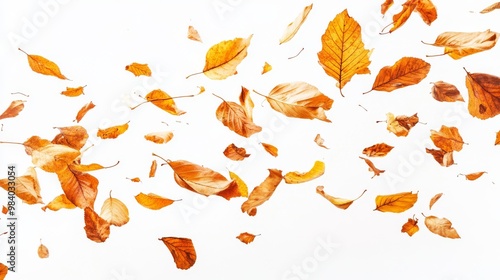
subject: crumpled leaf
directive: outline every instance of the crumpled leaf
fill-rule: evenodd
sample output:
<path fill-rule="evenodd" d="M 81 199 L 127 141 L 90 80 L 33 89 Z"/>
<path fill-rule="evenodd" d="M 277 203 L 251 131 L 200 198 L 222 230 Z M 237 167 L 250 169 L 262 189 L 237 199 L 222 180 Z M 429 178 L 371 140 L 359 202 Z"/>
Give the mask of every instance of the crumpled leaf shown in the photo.
<path fill-rule="evenodd" d="M 188 31 L 187 38 L 194 41 L 202 42 L 201 38 L 198 31 L 192 26 L 191 25 L 188 27 Z"/>
<path fill-rule="evenodd" d="M 250 156 L 251 155 L 246 153 L 246 149 L 241 147 L 237 147 L 233 142 L 232 144 L 228 145 L 224 151 L 223 152 L 224 155 L 228 158 L 235 161 L 240 161 Z"/>
<path fill-rule="evenodd" d="M 132 73 L 136 76 L 140 76 L 142 75 L 147 76 L 151 76 L 152 74 L 152 73 L 148 65 L 149 64 L 145 64 L 135 63 L 135 62 L 131 64 L 126 66 L 125 69 L 126 70 Z"/>
<path fill-rule="evenodd" d="M 442 81 L 437 81 L 439 82 L 432 83 L 434 84 L 431 90 L 432 96 L 432 97 L 438 101 L 443 102 L 452 102 L 461 101 L 463 102 L 464 100 L 458 89 L 453 85 Z"/>
<path fill-rule="evenodd" d="M 153 210 L 158 210 L 170 205 L 176 201 L 151 193 L 147 194 L 143 194 L 142 192 L 135 196 L 135 198 L 138 203 L 146 208 Z"/>
<path fill-rule="evenodd" d="M 431 198 L 429 205 L 429 210 L 431 210 L 432 206 L 440 199 L 443 194 L 444 193 L 439 193 L 437 194 Z"/>
<path fill-rule="evenodd" d="M 66 87 L 66 90 L 62 92 L 61 91 L 61 95 L 64 95 L 70 97 L 76 97 L 81 95 L 84 94 L 83 91 L 85 86 L 80 86 L 76 88 Z"/>
<path fill-rule="evenodd" d="M 441 33 L 431 45 L 439 47 L 445 47 L 443 55 L 448 55 L 456 60 L 466 56 L 488 50 L 494 47 L 500 34 L 489 30 L 481 32 L 447 32 Z"/>
<path fill-rule="evenodd" d="M 499 145 L 500 143 L 500 132 L 499 130 L 496 134 L 495 144 L 493 145 Z"/>
<path fill-rule="evenodd" d="M 273 145 L 261 142 L 261 144 L 264 148 L 266 152 L 267 152 L 271 155 L 275 157 L 279 156 L 278 155 L 278 148 Z"/>
<path fill-rule="evenodd" d="M 93 209 L 95 200 L 97 195 L 98 179 L 88 173 L 84 173 L 76 171 L 72 171 L 68 166 L 56 172 L 60 183 L 63 190 L 68 200 L 76 206 L 83 209 L 88 207 Z"/>
<path fill-rule="evenodd" d="M 85 225 L 84 229 L 86 233 L 88 239 L 98 243 L 104 242 L 109 237 L 110 231 L 110 223 L 100 217 L 93 209 L 89 207 L 84 207 L 84 217 Z"/>
<path fill-rule="evenodd" d="M 440 218 L 433 216 L 428 216 L 426 217 L 425 218 L 425 224 L 426 226 L 431 232 L 446 238 L 460 238 L 460 237 L 456 230 L 452 226 L 452 224 L 448 219 L 444 218 Z"/>
<path fill-rule="evenodd" d="M 234 180 L 239 188 L 237 190 L 238 196 L 244 197 L 248 197 L 248 188 L 245 182 L 236 174 L 230 171 L 229 172 L 230 179 Z M 222 192 L 218 194 L 222 196 Z M 230 197 L 236 197 L 234 195 Z"/>
<path fill-rule="evenodd" d="M 48 249 L 44 244 L 40 243 L 40 244 L 37 251 L 39 258 L 48 258 L 49 256 L 49 251 Z"/>
<path fill-rule="evenodd" d="M 500 113 L 500 78 L 492 75 L 480 73 L 471 73 L 467 72 L 466 79 L 466 86 L 468 90 L 469 101 L 468 104 L 468 111 L 473 116 L 483 120 L 496 116 Z"/>
<path fill-rule="evenodd" d="M 236 238 L 240 240 L 242 242 L 246 244 L 248 244 L 254 241 L 254 240 L 257 235 L 256 235 L 246 232 L 242 233 L 240 233 Z"/>
<path fill-rule="evenodd" d="M 301 26 L 305 21 L 307 17 L 313 6 L 313 4 L 309 4 L 311 5 L 305 7 L 302 12 L 298 15 L 294 21 L 289 24 L 288 25 L 284 33 L 280 39 L 280 45 L 291 40 L 295 35 L 298 31 Z"/>
<path fill-rule="evenodd" d="M 430 138 L 437 147 L 446 152 L 458 151 L 462 150 L 463 144 L 464 144 L 463 140 L 456 127 L 450 127 L 442 125 L 439 132 L 431 129 L 431 134 Z"/>
<path fill-rule="evenodd" d="M 150 178 L 154 177 L 157 169 L 157 161 L 155 160 L 153 160 L 150 167 L 149 178 Z"/>
<path fill-rule="evenodd" d="M 365 162 L 369 167 L 369 169 L 367 169 L 375 174 L 371 177 L 374 178 L 376 176 L 381 176 L 379 175 L 385 172 L 385 170 L 381 170 L 375 167 L 375 166 L 371 160 L 362 157 L 358 157 L 361 159 L 365 161 Z"/>
<path fill-rule="evenodd" d="M 422 19 L 427 25 L 431 25 L 431 23 L 437 19 L 437 12 L 435 7 L 431 0 L 419 0 L 417 5 L 414 11 L 419 13 Z"/>
<path fill-rule="evenodd" d="M 85 144 L 88 138 L 88 134 L 85 128 L 81 126 L 77 125 L 78 126 L 60 127 L 56 128 L 59 129 L 60 133 L 54 137 L 54 138 L 51 142 L 54 144 L 58 144 L 67 146 L 76 150 L 80 150 Z"/>
<path fill-rule="evenodd" d="M 3 119 L 16 117 L 24 108 L 24 102 L 26 102 L 27 101 L 19 100 L 16 100 L 12 101 L 8 108 L 0 115 L 0 120 Z"/>
<path fill-rule="evenodd" d="M 27 55 L 30 68 L 35 72 L 40 74 L 54 76 L 64 80 L 68 80 L 67 79 L 60 71 L 59 67 L 53 62 L 41 56 L 37 55 L 31 55 L 18 48 L 18 50 L 19 50 Z"/>
<path fill-rule="evenodd" d="M 404 192 L 400 193 L 386 195 L 378 195 L 375 200 L 376 204 L 375 210 L 382 212 L 386 212 L 399 213 L 403 212 L 409 209 L 414 205 L 418 198 L 418 193 L 413 194 L 412 192 Z"/>
<path fill-rule="evenodd" d="M 188 238 L 168 237 L 162 237 L 164 238 L 159 238 L 167 247 L 172 255 L 177 268 L 185 270 L 190 268 L 195 264 L 197 256 L 192 240 Z"/>
<path fill-rule="evenodd" d="M 239 135 L 247 138 L 256 133 L 261 131 L 262 127 L 258 126 L 249 119 L 243 106 L 234 102 L 230 101 L 226 101 L 221 98 L 222 102 L 216 110 L 216 116 L 218 120 L 222 122 L 222 124 Z"/>
<path fill-rule="evenodd" d="M 31 205 L 39 203 L 43 203 L 40 193 L 41 190 L 37 176 L 36 171 L 33 167 L 29 167 L 24 175 L 15 178 L 15 195 L 19 198 L 24 202 Z M 9 192 L 9 182 L 8 177 L 4 179 L 0 179 L 0 187 Z"/>
<path fill-rule="evenodd" d="M 292 172 L 288 172 L 284 177 L 285 183 L 290 184 L 295 184 L 307 182 L 317 178 L 323 175 L 325 171 L 325 166 L 324 162 L 320 161 L 315 161 L 314 165 L 313 166 L 309 171 L 305 172 L 297 172 L 299 171 Z"/>
<path fill-rule="evenodd" d="M 326 149 L 330 149 L 322 144 L 324 144 L 324 140 L 325 139 L 321 138 L 320 134 L 317 134 L 314 140 L 315 143 L 319 146 Z"/>
<path fill-rule="evenodd" d="M 419 228 L 417 224 L 418 223 L 418 219 L 417 218 L 413 219 L 412 218 L 408 218 L 408 220 L 402 227 L 401 232 L 403 233 L 407 233 L 410 237 L 414 234 L 419 231 Z"/>
<path fill-rule="evenodd" d="M 78 112 L 75 118 L 76 122 L 79 123 L 83 117 L 87 114 L 87 112 L 95 107 L 95 105 L 91 102 L 83 106 Z"/>
<path fill-rule="evenodd" d="M 112 225 L 119 227 L 128 223 L 129 219 L 129 213 L 128 209 L 124 203 L 118 199 L 111 197 L 111 191 L 109 197 L 105 200 L 101 208 L 100 217 L 108 222 Z"/>
<path fill-rule="evenodd" d="M 148 93 L 145 98 L 156 106 L 166 112 L 170 114 L 179 116 L 185 114 L 186 112 L 181 110 L 177 107 L 173 98 L 171 97 L 165 92 L 159 89 L 157 89 Z"/>
<path fill-rule="evenodd" d="M 263 69 L 261 73 L 262 74 L 264 74 L 272 70 L 272 66 L 267 62 L 266 61 L 263 67 Z"/>
<path fill-rule="evenodd" d="M 103 129 L 98 128 L 97 136 L 103 139 L 115 139 L 122 134 L 127 131 L 129 127 L 128 122 L 126 123 L 121 125 L 113 126 Z"/>
<path fill-rule="evenodd" d="M 394 147 L 384 143 L 379 143 L 363 149 L 362 153 L 370 157 L 383 157 L 387 155 Z"/>
<path fill-rule="evenodd" d="M 347 199 L 335 197 L 325 193 L 324 190 L 324 186 L 317 186 L 316 189 L 316 193 L 320 194 L 322 196 L 338 208 L 345 210 L 350 207 L 351 204 L 362 196 L 366 191 L 365 189 L 362 194 L 355 199 Z"/>
<path fill-rule="evenodd" d="M 48 209 L 53 211 L 57 211 L 64 208 L 65 209 L 73 209 L 77 207 L 68 199 L 67 198 L 65 194 L 61 194 L 53 199 L 53 200 L 46 205 L 41 208 L 44 212 L 48 207 Z"/>
<path fill-rule="evenodd" d="M 67 167 L 67 165 L 71 163 L 81 155 L 79 151 L 70 147 L 64 145 L 56 144 L 49 144 L 47 145 L 32 151 L 32 163 L 36 166 L 47 172 L 57 172 Z"/>
<path fill-rule="evenodd" d="M 242 88 L 239 98 L 240 103 L 243 108 L 248 119 L 253 122 L 253 112 L 254 104 L 249 93 L 249 91 L 247 88 L 243 87 Z"/>
<path fill-rule="evenodd" d="M 427 153 L 431 154 L 438 163 L 442 166 L 446 167 L 450 166 L 454 164 L 453 156 L 453 152 L 447 152 L 440 149 L 439 150 L 435 149 L 430 149 L 426 148 L 426 153 Z"/>
<path fill-rule="evenodd" d="M 253 189 L 248 198 L 242 205 L 241 208 L 242 212 L 246 212 L 250 216 L 255 216 L 257 212 L 257 206 L 261 205 L 270 198 L 278 186 L 282 179 L 282 171 L 275 169 L 268 169 L 269 173 L 268 177 L 258 186 Z"/>
<path fill-rule="evenodd" d="M 165 144 L 169 142 L 173 137 L 174 136 L 173 132 L 169 131 L 162 131 L 160 132 L 154 132 L 146 134 L 144 137 L 147 140 L 153 142 L 157 144 Z"/>
<path fill-rule="evenodd" d="M 384 15 L 385 15 L 385 14 L 390 7 L 394 4 L 394 1 L 392 0 L 385 0 L 383 4 L 381 4 L 381 14 Z"/>
<path fill-rule="evenodd" d="M 500 2 L 495 2 L 497 3 L 494 3 L 487 7 L 483 9 L 480 13 L 483 14 L 491 12 L 497 9 L 500 9 Z"/>
<path fill-rule="evenodd" d="M 419 119 L 416 112 L 413 116 L 407 116 L 403 115 L 395 116 L 391 113 L 386 113 L 387 119 L 387 130 L 388 130 L 393 133 L 397 136 L 399 137 L 401 136 L 406 137 L 411 129 L 412 128 L 419 122 Z"/>
<path fill-rule="evenodd" d="M 393 32 L 405 24 L 413 12 L 419 13 L 422 19 L 427 25 L 431 25 L 431 23 L 437 19 L 437 12 L 435 7 L 431 0 L 407 0 L 402 6 L 402 10 L 397 14 L 393 15 L 393 27 L 390 29 L 389 33 Z"/>
<path fill-rule="evenodd" d="M 488 172 L 482 171 L 480 172 L 476 172 L 468 174 L 458 174 L 460 175 L 464 175 L 467 181 L 468 180 L 473 181 L 479 178 L 484 174 Z"/>

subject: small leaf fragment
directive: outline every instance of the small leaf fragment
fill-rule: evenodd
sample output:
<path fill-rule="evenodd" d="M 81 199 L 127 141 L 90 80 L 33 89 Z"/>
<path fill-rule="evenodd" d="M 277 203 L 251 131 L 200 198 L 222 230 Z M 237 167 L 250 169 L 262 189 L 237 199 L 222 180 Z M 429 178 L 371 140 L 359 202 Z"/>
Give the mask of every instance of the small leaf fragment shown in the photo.
<path fill-rule="evenodd" d="M 240 240 L 242 242 L 246 244 L 253 242 L 256 236 L 256 235 L 246 232 L 242 233 L 240 233 L 236 238 Z"/>
<path fill-rule="evenodd" d="M 147 140 L 157 144 L 165 144 L 169 142 L 173 137 L 174 136 L 173 132 L 169 131 L 163 131 L 159 132 L 154 132 L 146 134 L 144 137 Z"/>
<path fill-rule="evenodd" d="M 155 160 L 153 160 L 151 164 L 149 174 L 149 178 L 154 177 L 157 169 L 157 161 Z"/>
<path fill-rule="evenodd" d="M 365 162 L 369 167 L 369 169 L 368 170 L 373 172 L 375 174 L 371 177 L 374 178 L 376 176 L 381 176 L 379 175 L 385 172 L 385 170 L 381 170 L 375 167 L 372 161 L 368 159 L 362 157 L 358 157 L 361 159 L 365 161 Z"/>
<path fill-rule="evenodd" d="M 324 162 L 320 161 L 315 161 L 314 165 L 313 166 L 309 171 L 305 172 L 288 172 L 284 177 L 285 183 L 290 184 L 295 184 L 307 182 L 317 178 L 323 175 L 325 171 L 325 166 Z"/>
<path fill-rule="evenodd" d="M 319 146 L 326 149 L 330 149 L 328 147 L 324 146 L 324 139 L 319 135 L 321 134 L 317 134 L 314 140 L 315 143 Z"/>
<path fill-rule="evenodd" d="M 263 67 L 262 73 L 261 73 L 262 75 L 272 70 L 272 66 L 268 63 L 266 61 Z"/>

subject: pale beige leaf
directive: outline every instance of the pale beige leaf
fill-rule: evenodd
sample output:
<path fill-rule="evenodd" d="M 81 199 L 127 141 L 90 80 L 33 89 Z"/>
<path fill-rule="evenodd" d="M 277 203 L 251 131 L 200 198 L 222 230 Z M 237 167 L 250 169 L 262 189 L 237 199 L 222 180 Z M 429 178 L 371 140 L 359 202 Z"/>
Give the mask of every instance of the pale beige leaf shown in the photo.
<path fill-rule="evenodd" d="M 429 205 L 429 210 L 431 210 L 431 209 L 436 202 L 440 199 L 443 194 L 444 193 L 439 193 L 437 194 L 431 198 Z"/>
<path fill-rule="evenodd" d="M 298 31 L 299 29 L 305 21 L 307 17 L 313 6 L 313 4 L 309 4 L 311 5 L 305 7 L 301 13 L 297 16 L 295 20 L 288 25 L 284 33 L 280 39 L 280 45 L 291 40 L 295 35 Z"/>
<path fill-rule="evenodd" d="M 433 216 L 427 216 L 425 219 L 425 224 L 426 226 L 431 232 L 446 238 L 460 238 L 460 237 L 456 230 L 452 226 L 452 224 L 448 219 L 444 218 L 440 218 Z"/>
<path fill-rule="evenodd" d="M 198 31 L 192 26 L 190 25 L 188 28 L 188 33 L 187 38 L 194 41 L 202 42 L 202 40 L 200 36 Z"/>
<path fill-rule="evenodd" d="M 100 216 L 112 225 L 119 227 L 129 222 L 129 214 L 128 209 L 124 203 L 118 199 L 111 197 L 111 191 L 109 197 L 104 202 L 101 208 Z"/>

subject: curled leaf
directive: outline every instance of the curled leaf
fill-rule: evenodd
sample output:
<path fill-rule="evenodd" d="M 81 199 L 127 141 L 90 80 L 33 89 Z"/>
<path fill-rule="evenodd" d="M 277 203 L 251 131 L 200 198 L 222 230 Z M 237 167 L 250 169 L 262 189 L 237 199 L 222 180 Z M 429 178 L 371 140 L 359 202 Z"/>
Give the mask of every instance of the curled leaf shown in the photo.
<path fill-rule="evenodd" d="M 244 197 L 248 197 L 248 188 L 245 182 L 236 174 L 230 171 L 229 170 L 229 175 L 231 179 L 235 181 L 238 187 L 237 191 L 239 195 L 238 196 Z M 235 197 L 237 196 L 232 196 Z"/>
<path fill-rule="evenodd" d="M 157 161 L 155 160 L 153 160 L 150 167 L 149 178 L 154 177 L 157 169 Z"/>
<path fill-rule="evenodd" d="M 379 175 L 385 172 L 385 170 L 381 170 L 375 167 L 375 166 L 371 160 L 362 157 L 358 157 L 361 159 L 365 161 L 365 162 L 369 167 L 369 169 L 368 170 L 373 172 L 375 174 L 371 177 L 374 178 L 376 176 L 381 176 Z"/>
<path fill-rule="evenodd" d="M 153 142 L 157 144 L 165 144 L 169 142 L 173 137 L 174 136 L 173 132 L 169 131 L 163 131 L 161 132 L 154 132 L 146 134 L 144 137 L 147 140 Z"/>
<path fill-rule="evenodd" d="M 491 12 L 497 9 L 500 9 L 500 2 L 495 2 L 497 3 L 494 3 L 487 7 L 483 9 L 480 13 L 483 14 Z"/>
<path fill-rule="evenodd" d="M 53 211 L 57 211 L 61 209 L 73 209 L 77 207 L 67 198 L 65 194 L 61 194 L 53 199 L 53 200 L 46 205 L 41 208 L 44 212 L 48 207 L 48 209 Z"/>
<path fill-rule="evenodd" d="M 457 59 L 493 48 L 498 40 L 499 33 L 488 30 L 481 32 L 444 32 L 437 37 L 434 43 L 430 44 L 431 45 L 439 47 L 445 47 L 443 55 L 447 54 L 454 59 Z"/>
<path fill-rule="evenodd" d="M 96 106 L 91 102 L 83 106 L 78 112 L 75 118 L 75 119 L 77 123 L 81 121 L 82 118 L 86 115 L 88 111 L 94 108 Z"/>
<path fill-rule="evenodd" d="M 278 148 L 270 144 L 265 143 L 261 142 L 261 144 L 264 148 L 266 152 L 267 152 L 271 155 L 275 157 L 279 156 L 278 155 Z"/>
<path fill-rule="evenodd" d="M 164 238 L 159 238 L 167 247 L 172 255 L 175 263 L 176 263 L 177 268 L 182 269 L 188 269 L 194 265 L 197 257 L 195 249 L 192 240 L 188 238 L 168 237 L 162 237 Z"/>
<path fill-rule="evenodd" d="M 381 4 L 381 14 L 384 15 L 385 15 L 385 14 L 390 7 L 394 4 L 394 1 L 392 0 L 385 0 L 383 4 Z"/>
<path fill-rule="evenodd" d="M 272 66 L 268 63 L 266 61 L 263 67 L 262 73 L 260 74 L 264 74 L 272 70 Z"/>
<path fill-rule="evenodd" d="M 257 211 L 257 206 L 261 205 L 270 198 L 278 186 L 282 179 L 282 171 L 275 169 L 269 169 L 269 174 L 267 178 L 258 186 L 253 189 L 248 198 L 242 205 L 241 208 L 242 212 L 246 212 L 249 216 L 255 216 Z"/>
<path fill-rule="evenodd" d="M 418 197 L 418 193 L 413 194 L 412 192 L 404 192 L 388 195 L 380 195 L 375 198 L 376 206 L 375 210 L 382 212 L 387 212 L 400 213 L 405 211 L 411 208 L 416 203 Z"/>
<path fill-rule="evenodd" d="M 495 144 L 493 145 L 499 145 L 500 143 L 500 132 L 499 130 L 496 134 Z"/>
<path fill-rule="evenodd" d="M 408 220 L 402 227 L 401 231 L 402 233 L 406 233 L 410 236 L 411 236 L 420 230 L 417 224 L 418 223 L 418 219 L 416 219 L 408 218 Z"/>
<path fill-rule="evenodd" d="M 484 174 L 488 172 L 481 171 L 483 172 L 476 172 L 468 174 L 458 174 L 460 175 L 464 175 L 467 181 L 468 180 L 473 181 L 479 178 Z"/>
<path fill-rule="evenodd" d="M 222 124 L 239 135 L 247 138 L 256 133 L 261 131 L 263 128 L 255 124 L 247 115 L 244 107 L 234 102 L 226 101 L 222 98 L 222 103 L 218 107 L 216 111 L 216 116 L 218 120 L 222 122 Z"/>
<path fill-rule="evenodd" d="M 307 182 L 317 178 L 323 175 L 325 171 L 325 166 L 324 162 L 320 161 L 315 161 L 315 162 L 312 168 L 307 172 L 288 172 L 284 177 L 285 183 L 290 184 L 295 184 Z"/>
<path fill-rule="evenodd" d="M 407 116 L 403 115 L 395 116 L 391 113 L 386 113 L 387 119 L 387 130 L 388 130 L 393 133 L 397 136 L 399 137 L 401 136 L 406 137 L 411 129 L 412 128 L 419 122 L 419 119 L 416 112 L 413 116 Z"/>
<path fill-rule="evenodd" d="M 248 119 L 253 122 L 253 113 L 252 113 L 254 106 L 254 104 L 249 93 L 249 90 L 247 89 L 248 88 L 242 87 L 241 92 L 239 98 L 240 103 L 243 108 Z"/>
<path fill-rule="evenodd" d="M 19 198 L 24 202 L 31 205 L 39 203 L 43 203 L 40 193 L 41 190 L 37 176 L 36 171 L 33 167 L 29 167 L 24 175 L 15 178 L 13 182 L 15 187 L 15 195 Z M 12 185 L 11 181 L 7 178 L 3 179 L 0 179 L 0 187 L 7 191 L 12 190 Z"/>
<path fill-rule="evenodd" d="M 431 154 L 438 163 L 442 166 L 447 167 L 454 164 L 453 156 L 453 152 L 447 152 L 440 149 L 439 150 L 435 149 L 430 149 L 426 148 L 426 153 L 427 153 Z"/>
<path fill-rule="evenodd" d="M 365 189 L 362 194 L 355 199 L 347 199 L 335 197 L 325 193 L 324 191 L 324 187 L 322 186 L 317 186 L 316 189 L 316 193 L 320 194 L 322 196 L 338 208 L 345 210 L 350 207 L 351 204 L 362 196 L 366 191 Z"/>
<path fill-rule="evenodd" d="M 425 224 L 426 226 L 431 232 L 446 238 L 460 238 L 460 237 L 456 230 L 452 226 L 452 224 L 448 219 L 444 218 L 438 218 L 434 216 L 428 216 L 426 217 L 425 218 Z"/>
<path fill-rule="evenodd" d="M 109 237 L 110 231 L 110 224 L 105 220 L 100 217 L 94 210 L 89 207 L 85 207 L 84 212 L 84 217 L 85 225 L 84 229 L 86 233 L 88 239 L 98 243 L 103 242 Z"/>
<path fill-rule="evenodd" d="M 58 144 L 67 146 L 76 150 L 80 150 L 85 144 L 88 138 L 88 134 L 85 128 L 77 125 L 78 126 L 60 127 L 56 128 L 61 132 L 55 136 L 51 142 L 54 144 Z"/>
<path fill-rule="evenodd" d="M 439 193 L 437 194 L 431 198 L 429 205 L 429 210 L 431 210 L 431 209 L 436 202 L 440 199 L 443 194 L 444 193 Z"/>
<path fill-rule="evenodd" d="M 239 161 L 243 160 L 251 155 L 249 154 L 247 154 L 245 148 L 238 147 L 232 143 L 233 144 L 228 145 L 224 151 L 223 152 L 224 155 L 228 158 L 232 160 Z"/>
<path fill-rule="evenodd" d="M 309 4 L 311 5 L 305 7 L 302 12 L 298 15 L 294 21 L 289 24 L 288 25 L 284 33 L 280 39 L 280 45 L 291 40 L 295 35 L 298 31 L 301 26 L 305 21 L 307 17 L 313 6 L 313 4 Z"/>
<path fill-rule="evenodd" d="M 321 134 L 317 134 L 314 140 L 315 143 L 319 146 L 323 148 L 327 149 L 329 148 L 323 145 L 324 143 L 324 139 L 319 135 Z"/>
<path fill-rule="evenodd" d="M 153 210 L 158 210 L 170 205 L 176 201 L 151 193 L 147 194 L 143 194 L 142 192 L 135 196 L 135 198 L 138 203 L 146 208 Z"/>

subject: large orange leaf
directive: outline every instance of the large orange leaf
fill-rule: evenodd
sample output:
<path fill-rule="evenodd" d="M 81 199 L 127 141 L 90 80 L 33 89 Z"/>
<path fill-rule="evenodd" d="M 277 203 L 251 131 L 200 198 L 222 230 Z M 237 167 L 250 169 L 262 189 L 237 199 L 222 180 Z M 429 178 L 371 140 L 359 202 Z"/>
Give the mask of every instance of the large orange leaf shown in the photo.
<path fill-rule="evenodd" d="M 320 161 L 315 161 L 315 162 L 313 166 L 309 171 L 305 172 L 300 172 L 296 171 L 292 172 L 288 172 L 284 177 L 285 183 L 290 184 L 295 184 L 307 182 L 317 178 L 323 175 L 325 171 L 325 166 L 324 162 Z"/>
<path fill-rule="evenodd" d="M 67 166 L 61 170 L 57 171 L 58 178 L 61 184 L 61 186 L 68 200 L 72 202 L 76 206 L 83 209 L 89 207 L 93 209 L 98 190 L 97 189 L 99 183 L 98 179 L 88 173 L 84 173 L 76 171 L 73 171 Z"/>
<path fill-rule="evenodd" d="M 463 140 L 456 127 L 449 127 L 442 125 L 439 132 L 431 129 L 431 134 L 430 138 L 437 147 L 446 152 L 458 151 L 462 150 L 463 144 L 464 144 Z"/>
<path fill-rule="evenodd" d="M 24 108 L 24 102 L 26 101 L 20 100 L 15 100 L 13 101 L 12 101 L 8 108 L 0 115 L 0 120 L 3 119 L 8 118 L 12 118 L 18 115 Z"/>
<path fill-rule="evenodd" d="M 230 101 L 226 101 L 220 97 L 218 97 L 222 99 L 222 103 L 218 107 L 216 110 L 216 116 L 219 121 L 225 126 L 236 133 L 244 137 L 248 137 L 262 130 L 263 128 L 253 123 L 251 119 L 247 115 L 244 107 L 239 104 Z"/>
<path fill-rule="evenodd" d="M 452 226 L 452 224 L 448 219 L 444 218 L 440 218 L 433 216 L 428 216 L 426 217 L 425 218 L 425 224 L 426 226 L 431 232 L 446 238 L 460 238 L 460 237 L 456 230 Z"/>
<path fill-rule="evenodd" d="M 80 150 L 85 144 L 88 138 L 88 134 L 85 128 L 77 125 L 78 126 L 62 127 L 58 127 L 60 133 L 53 138 L 52 143 L 55 144 L 59 144 L 67 146 L 76 150 Z"/>
<path fill-rule="evenodd" d="M 348 13 L 346 9 L 331 21 L 321 39 L 322 43 L 322 49 L 318 54 L 319 61 L 326 74 L 338 81 L 337 85 L 342 95 L 342 89 L 351 79 L 356 74 L 370 74 L 368 67 L 371 64 L 369 59 L 371 52 L 364 48 L 364 44 L 361 37 L 361 27 Z"/>
<path fill-rule="evenodd" d="M 80 152 L 77 150 L 67 146 L 58 144 L 49 144 L 38 149 L 32 151 L 32 163 L 43 170 L 47 172 L 57 172 L 62 169 L 68 166 L 67 165 L 71 163 L 80 156 Z"/>
<path fill-rule="evenodd" d="M 374 210 L 385 212 L 401 213 L 407 210 L 413 206 L 417 200 L 418 196 L 418 193 L 413 194 L 412 192 L 404 192 L 388 195 L 381 195 L 377 196 L 375 200 L 376 204 L 376 208 Z"/>
<path fill-rule="evenodd" d="M 76 122 L 79 123 L 83 117 L 87 114 L 87 112 L 95 107 L 95 106 L 92 102 L 92 101 L 82 107 L 77 113 L 76 117 L 75 118 Z"/>
<path fill-rule="evenodd" d="M 126 66 L 125 69 L 126 70 L 132 73 L 136 76 L 140 76 L 142 75 L 147 76 L 151 76 L 152 73 L 148 65 L 149 64 L 142 64 L 134 62 L 134 63 L 131 64 Z"/>
<path fill-rule="evenodd" d="M 362 194 L 355 199 L 347 199 L 335 197 L 328 194 L 324 192 L 324 187 L 322 186 L 317 186 L 316 189 L 316 193 L 320 194 L 322 196 L 338 208 L 345 210 L 350 207 L 352 203 L 361 197 L 366 191 L 365 189 Z"/>
<path fill-rule="evenodd" d="M 44 212 L 48 207 L 48 209 L 53 211 L 57 211 L 64 208 L 65 209 L 73 209 L 77 207 L 68 199 L 67 198 L 65 194 L 61 194 L 53 199 L 53 200 L 46 205 L 41 208 Z"/>
<path fill-rule="evenodd" d="M 159 238 L 167 247 L 172 255 L 175 263 L 176 263 L 177 268 L 182 269 L 188 269 L 194 265 L 197 257 L 195 249 L 192 240 L 188 238 L 170 237 L 162 237 L 164 238 Z"/>
<path fill-rule="evenodd" d="M 431 90 L 432 96 L 432 97 L 438 101 L 443 102 L 449 102 L 464 101 L 464 100 L 458 89 L 453 85 L 442 81 L 438 81 L 438 82 L 433 83 L 433 86 Z"/>
<path fill-rule="evenodd" d="M 179 116 L 185 113 L 185 111 L 180 110 L 176 105 L 174 99 L 171 97 L 165 92 L 159 89 L 157 89 L 150 92 L 145 96 L 146 100 L 152 103 L 159 108 L 168 113 Z"/>
<path fill-rule="evenodd" d="M 105 200 L 101 208 L 100 217 L 108 222 L 112 225 L 119 227 L 129 222 L 129 213 L 128 209 L 124 203 L 118 199 L 111 197 L 111 191 L 109 197 Z"/>
<path fill-rule="evenodd" d="M 153 210 L 158 210 L 170 205 L 176 201 L 151 193 L 147 194 L 143 194 L 142 192 L 135 196 L 135 198 L 138 203 L 146 208 Z"/>
<path fill-rule="evenodd" d="M 309 4 L 311 5 L 305 7 L 301 13 L 297 16 L 295 20 L 288 25 L 284 33 L 280 39 L 280 45 L 291 40 L 295 35 L 298 31 L 301 26 L 305 21 L 307 17 L 313 6 L 313 4 Z"/>
<path fill-rule="evenodd" d="M 430 69 L 431 65 L 423 60 L 418 58 L 410 57 L 403 57 L 393 65 L 383 67 L 378 73 L 370 91 L 364 93 L 367 93 L 373 90 L 390 92 L 394 90 L 408 86 L 417 84 L 426 77 Z"/>
<path fill-rule="evenodd" d="M 43 203 L 42 198 L 39 191 L 41 191 L 37 176 L 36 171 L 33 167 L 29 167 L 27 171 L 24 175 L 15 178 L 14 182 L 15 184 L 15 192 L 16 196 L 20 198 L 24 202 L 28 204 L 32 204 Z M 13 185 L 8 183 L 11 182 L 6 178 L 0 180 L 0 186 L 7 191 L 9 191 L 9 186 Z"/>
<path fill-rule="evenodd" d="M 89 207 L 84 207 L 84 217 L 85 225 L 84 229 L 86 233 L 88 239 L 98 243 L 103 242 L 109 237 L 110 231 L 110 223 L 105 220 L 98 215 L 93 209 Z"/>
<path fill-rule="evenodd" d="M 241 208 L 242 212 L 246 212 L 248 215 L 253 216 L 257 213 L 257 206 L 261 205 L 270 198 L 278 186 L 282 179 L 282 171 L 275 169 L 269 169 L 269 174 L 267 178 L 258 186 L 253 189 L 248 198 L 242 205 Z"/>
<path fill-rule="evenodd" d="M 466 79 L 466 86 L 468 90 L 469 101 L 468 104 L 468 111 L 473 116 L 484 120 L 495 116 L 500 113 L 500 78 L 492 75 L 480 73 L 471 73 L 467 72 Z"/>
<path fill-rule="evenodd" d="M 493 48 L 498 40 L 499 33 L 488 30 L 481 32 L 445 32 L 441 34 L 436 38 L 435 42 L 429 45 L 441 47 L 445 47 L 443 55 L 447 54 L 454 59 L 457 59 Z"/>
<path fill-rule="evenodd" d="M 67 79 L 60 71 L 59 67 L 53 62 L 41 56 L 37 55 L 31 55 L 25 52 L 19 48 L 19 50 L 27 55 L 30 68 L 35 72 L 40 74 L 54 76 L 64 80 L 68 80 Z"/>

